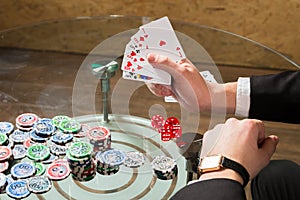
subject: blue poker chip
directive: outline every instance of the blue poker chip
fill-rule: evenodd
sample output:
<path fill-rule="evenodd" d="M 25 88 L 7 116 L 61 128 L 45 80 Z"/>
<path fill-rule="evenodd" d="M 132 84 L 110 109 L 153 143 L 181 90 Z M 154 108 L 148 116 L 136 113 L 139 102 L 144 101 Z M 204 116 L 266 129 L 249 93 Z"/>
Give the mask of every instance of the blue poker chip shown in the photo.
<path fill-rule="evenodd" d="M 26 162 L 22 162 L 14 165 L 11 169 L 11 173 L 12 177 L 19 179 L 22 179 L 27 178 L 32 176 L 36 173 L 36 169 L 34 165 L 35 164 L 33 164 Z"/>
<path fill-rule="evenodd" d="M 9 135 L 9 138 L 15 143 L 22 143 L 29 137 L 29 133 L 28 132 L 17 129 L 18 130 L 13 131 L 13 133 Z"/>
<path fill-rule="evenodd" d="M 50 136 L 54 133 L 56 128 L 54 124 L 52 123 L 52 119 L 51 121 L 47 118 L 42 118 L 44 119 L 39 119 L 34 125 L 34 130 L 35 130 L 37 135 L 44 137 Z"/>
<path fill-rule="evenodd" d="M 7 195 L 15 199 L 21 199 L 26 197 L 30 195 L 30 192 L 27 187 L 27 182 L 24 180 L 16 180 L 18 181 L 13 181 L 13 182 L 7 185 L 6 190 Z"/>
<path fill-rule="evenodd" d="M 102 152 L 97 156 L 96 154 L 96 159 L 99 160 L 100 162 L 109 166 L 118 166 L 123 164 L 125 160 L 126 156 L 124 152 L 120 150 L 116 149 L 109 149 Z M 98 156 L 98 159 L 97 158 Z"/>
<path fill-rule="evenodd" d="M 30 137 L 32 140 L 33 141 L 42 143 L 47 141 L 49 139 L 46 137 L 42 137 L 36 134 L 36 132 L 33 128 L 33 130 L 29 132 Z"/>
<path fill-rule="evenodd" d="M 8 122 L 0 122 L 0 134 L 8 134 L 12 133 L 14 129 L 14 125 L 12 123 Z"/>
<path fill-rule="evenodd" d="M 64 133 L 61 131 L 57 131 L 57 133 L 51 137 L 51 141 L 57 144 L 65 144 L 72 141 L 73 139 L 73 134 Z"/>

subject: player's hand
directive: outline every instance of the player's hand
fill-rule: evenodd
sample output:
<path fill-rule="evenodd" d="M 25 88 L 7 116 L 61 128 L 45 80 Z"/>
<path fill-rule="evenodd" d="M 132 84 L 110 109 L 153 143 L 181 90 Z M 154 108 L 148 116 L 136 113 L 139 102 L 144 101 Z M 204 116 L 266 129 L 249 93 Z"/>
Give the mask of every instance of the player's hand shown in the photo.
<path fill-rule="evenodd" d="M 206 111 L 211 111 L 232 114 L 234 113 L 236 104 L 236 89 L 237 85 L 236 82 L 223 84 L 214 83 L 206 82 L 199 72 L 197 68 L 186 58 L 176 63 L 167 57 L 159 55 L 153 54 L 149 54 L 147 57 L 149 63 L 155 68 L 163 70 L 169 73 L 172 77 L 172 85 L 170 86 L 163 85 L 157 84 L 147 84 L 147 85 L 151 92 L 158 96 L 172 96 L 186 109 L 193 112 Z"/>
<path fill-rule="evenodd" d="M 269 162 L 271 157 L 275 151 L 277 145 L 279 140 L 277 136 L 272 135 L 266 137 L 264 125 L 262 121 L 258 120 L 250 119 L 238 120 L 234 118 L 231 118 L 226 121 L 224 125 L 219 126 L 205 133 L 203 139 L 203 144 L 202 148 L 207 151 L 201 153 L 201 157 L 203 157 L 203 154 L 211 155 L 220 154 L 233 160 L 243 165 L 247 170 L 250 176 L 250 179 L 254 178 L 262 168 L 264 168 Z M 225 172 L 213 172 L 201 175 L 200 179 L 221 178 L 230 178 L 239 181 L 240 177 L 235 175 L 233 169 L 229 174 Z M 215 130 L 218 133 L 214 133 Z"/>
<path fill-rule="evenodd" d="M 169 73 L 172 77 L 172 86 L 169 86 L 157 84 L 147 84 L 148 88 L 157 96 L 172 96 L 177 99 L 179 103 L 189 110 L 198 110 L 198 108 L 205 110 L 210 110 L 211 104 L 211 100 L 208 87 L 206 82 L 200 74 L 198 70 L 188 59 L 184 59 L 176 63 L 167 57 L 159 55 L 153 54 L 149 54 L 147 57 L 150 64 L 155 68 L 163 70 Z"/>

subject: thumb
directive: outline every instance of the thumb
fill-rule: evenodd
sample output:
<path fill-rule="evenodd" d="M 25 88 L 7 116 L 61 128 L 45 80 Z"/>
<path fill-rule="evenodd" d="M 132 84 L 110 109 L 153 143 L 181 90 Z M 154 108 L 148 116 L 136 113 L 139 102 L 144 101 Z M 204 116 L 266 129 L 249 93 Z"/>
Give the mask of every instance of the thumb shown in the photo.
<path fill-rule="evenodd" d="M 171 74 L 173 74 L 176 68 L 178 68 L 178 65 L 173 61 L 169 58 L 165 56 L 159 55 L 153 53 L 149 53 L 147 56 L 147 59 L 150 64 L 155 68 L 163 70 Z"/>
<path fill-rule="evenodd" d="M 279 138 L 278 137 L 274 135 L 271 135 L 267 137 L 264 141 L 261 147 L 262 152 L 265 154 L 267 159 L 270 160 L 272 156 L 276 149 L 276 147 L 279 141 Z"/>

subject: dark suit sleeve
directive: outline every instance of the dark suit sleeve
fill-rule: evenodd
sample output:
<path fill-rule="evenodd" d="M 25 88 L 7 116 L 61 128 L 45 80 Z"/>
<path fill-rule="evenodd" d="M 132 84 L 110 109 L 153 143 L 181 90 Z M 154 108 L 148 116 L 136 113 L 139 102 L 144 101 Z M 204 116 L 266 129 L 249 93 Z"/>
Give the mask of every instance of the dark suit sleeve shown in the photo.
<path fill-rule="evenodd" d="M 191 184 L 186 186 L 177 192 L 171 199 L 174 200 L 193 200 L 197 199 L 202 200 L 237 200 L 246 200 L 246 197 L 245 192 L 241 184 L 233 180 L 227 179 L 210 179 L 212 180 L 201 181 L 194 183 Z"/>
<path fill-rule="evenodd" d="M 250 88 L 251 86 L 250 103 L 249 118 L 254 118 L 263 120 L 276 121 L 290 123 L 300 123 L 300 71 L 289 71 L 276 74 L 272 75 L 256 76 L 250 77 Z"/>

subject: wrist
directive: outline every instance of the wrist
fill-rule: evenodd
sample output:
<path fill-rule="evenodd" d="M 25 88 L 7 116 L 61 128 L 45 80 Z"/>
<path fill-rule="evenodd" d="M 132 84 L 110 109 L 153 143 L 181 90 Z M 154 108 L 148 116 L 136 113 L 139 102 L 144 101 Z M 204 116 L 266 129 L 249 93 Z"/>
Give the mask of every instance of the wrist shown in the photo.
<path fill-rule="evenodd" d="M 201 181 L 213 179 L 222 178 L 234 180 L 238 182 L 242 185 L 244 184 L 243 181 L 242 177 L 235 171 L 231 169 L 226 168 L 219 171 L 214 171 L 205 173 L 200 176 L 199 181 Z"/>

